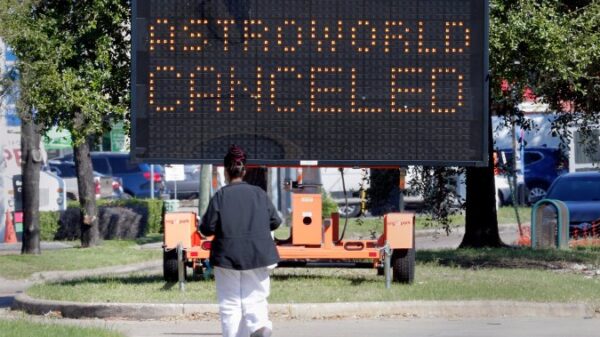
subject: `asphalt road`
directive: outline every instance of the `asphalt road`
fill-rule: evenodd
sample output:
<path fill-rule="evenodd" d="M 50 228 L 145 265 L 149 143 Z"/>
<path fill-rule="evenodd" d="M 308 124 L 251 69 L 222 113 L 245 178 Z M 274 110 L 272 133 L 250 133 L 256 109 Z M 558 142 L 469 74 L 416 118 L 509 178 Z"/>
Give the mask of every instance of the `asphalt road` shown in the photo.
<path fill-rule="evenodd" d="M 274 337 L 366 337 L 433 337 L 543 337 L 597 337 L 600 330 L 600 319 L 588 319 L 584 318 L 568 319 L 544 318 L 523 318 L 519 319 L 495 318 L 470 319 L 466 320 L 402 318 L 385 318 L 381 319 L 356 320 L 315 320 L 311 321 L 293 320 L 274 320 Z M 101 327 L 121 331 L 129 337 L 207 336 L 220 336 L 220 326 L 218 321 L 179 320 L 169 321 L 114 321 L 92 320 L 61 320 L 62 323 Z"/>

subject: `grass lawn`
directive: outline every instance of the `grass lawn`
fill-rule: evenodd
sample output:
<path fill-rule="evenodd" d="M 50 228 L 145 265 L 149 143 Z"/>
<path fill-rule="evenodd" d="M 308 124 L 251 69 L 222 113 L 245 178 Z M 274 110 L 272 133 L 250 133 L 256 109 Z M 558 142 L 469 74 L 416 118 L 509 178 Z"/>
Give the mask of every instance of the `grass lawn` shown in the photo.
<path fill-rule="evenodd" d="M 41 255 L 4 255 L 0 256 L 0 277 L 8 279 L 24 279 L 36 272 L 49 271 L 65 271 L 96 268 L 117 265 L 122 265 L 163 258 L 160 250 L 142 250 L 132 241 L 104 241 L 100 246 L 85 249 L 78 247 L 64 249 L 43 251 Z"/>
<path fill-rule="evenodd" d="M 575 263 L 600 265 L 600 250 L 550 251 L 534 251 L 526 249 L 491 249 L 487 250 L 474 250 L 417 252 L 416 282 L 412 285 L 393 284 L 391 290 L 385 289 L 383 277 L 377 276 L 375 270 L 337 269 L 277 269 L 273 272 L 271 303 L 282 303 L 368 301 L 423 300 L 508 300 L 546 302 L 585 302 L 600 307 L 600 278 L 564 271 L 551 270 Z M 27 291 L 32 297 L 61 300 L 96 302 L 216 303 L 214 281 L 196 281 L 188 282 L 185 293 L 180 293 L 176 284 L 166 284 L 159 275 L 136 275 L 127 277 L 97 277 L 79 281 L 34 286 Z"/>
<path fill-rule="evenodd" d="M 358 218 L 349 218 L 346 233 L 348 238 L 359 239 L 366 239 L 377 238 L 383 231 L 383 217 L 362 217 Z M 497 211 L 498 224 L 517 224 L 515 211 L 513 207 L 502 207 Z M 440 228 L 439 224 L 432 222 L 425 214 L 416 214 L 416 229 Z M 531 217 L 531 207 L 519 207 L 518 211 L 521 223 L 529 222 Z M 453 228 L 463 227 L 465 222 L 465 214 L 458 214 L 450 217 Z M 280 239 L 289 238 L 290 228 L 282 225 L 275 233 L 276 237 Z M 343 230 L 345 218 L 340 218 L 340 231 Z"/>
<path fill-rule="evenodd" d="M 45 323 L 35 323 L 28 320 L 4 320 L 0 319 L 0 335 L 3 337 L 67 337 L 124 337 L 124 335 L 117 332 L 96 328 L 87 328 Z"/>

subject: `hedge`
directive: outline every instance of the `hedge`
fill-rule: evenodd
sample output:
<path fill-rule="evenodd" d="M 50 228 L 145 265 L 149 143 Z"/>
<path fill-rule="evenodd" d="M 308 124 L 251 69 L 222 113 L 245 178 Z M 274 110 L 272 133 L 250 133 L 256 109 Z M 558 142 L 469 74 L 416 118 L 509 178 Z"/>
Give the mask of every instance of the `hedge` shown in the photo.
<path fill-rule="evenodd" d="M 60 212 L 56 211 L 57 212 L 48 211 L 40 212 L 40 239 L 44 241 L 50 241 L 54 240 L 54 239 L 59 227 Z"/>
<path fill-rule="evenodd" d="M 123 199 L 113 200 L 101 199 L 97 201 L 100 231 L 102 237 L 106 239 L 129 239 L 162 232 L 163 200 L 155 199 Z M 46 241 L 51 240 L 79 240 L 80 218 L 79 203 L 70 201 L 66 211 L 56 212 L 40 212 L 40 219 L 41 239 Z"/>

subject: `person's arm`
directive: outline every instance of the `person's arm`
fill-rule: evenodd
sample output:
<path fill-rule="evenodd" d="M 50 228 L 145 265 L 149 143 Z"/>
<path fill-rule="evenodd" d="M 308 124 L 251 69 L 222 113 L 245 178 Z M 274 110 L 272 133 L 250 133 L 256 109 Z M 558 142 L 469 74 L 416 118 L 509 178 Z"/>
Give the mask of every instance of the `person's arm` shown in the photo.
<path fill-rule="evenodd" d="M 210 201 L 206 211 L 202 219 L 201 223 L 199 227 L 200 232 L 205 236 L 211 236 L 215 234 L 216 228 L 219 218 L 219 209 L 217 200 L 216 195 Z"/>
<path fill-rule="evenodd" d="M 278 214 L 278 213 L 273 204 L 266 194 L 265 193 L 267 203 L 267 207 L 270 219 L 270 230 L 272 231 L 277 229 L 281 223 L 282 221 Z"/>

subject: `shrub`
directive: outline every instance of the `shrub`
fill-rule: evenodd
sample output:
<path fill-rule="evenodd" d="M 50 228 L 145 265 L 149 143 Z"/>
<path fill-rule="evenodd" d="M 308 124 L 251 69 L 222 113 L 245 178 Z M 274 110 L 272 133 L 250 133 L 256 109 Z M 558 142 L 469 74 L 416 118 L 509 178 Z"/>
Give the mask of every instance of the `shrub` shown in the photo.
<path fill-rule="evenodd" d="M 328 193 L 324 191 L 322 193 L 322 213 L 323 217 L 328 218 L 330 217 L 331 213 L 336 212 L 338 212 L 338 206 L 336 202 L 330 197 L 329 193 Z"/>
<path fill-rule="evenodd" d="M 157 234 L 162 232 L 162 223 L 163 201 L 155 199 L 118 199 L 116 200 L 104 199 L 97 200 L 100 236 L 105 239 L 133 239 L 145 236 L 149 234 Z M 43 225 L 49 229 L 47 239 L 64 240 L 78 240 L 80 237 L 80 219 L 81 215 L 78 203 L 70 203 L 66 211 L 60 213 L 56 212 L 53 219 L 48 218 L 48 224 Z M 52 222 L 55 227 L 50 227 Z"/>
<path fill-rule="evenodd" d="M 149 234 L 162 233 L 162 220 L 164 201 L 160 199 L 133 199 L 102 200 L 102 204 L 109 206 L 118 206 L 134 210 L 142 208 L 147 212 L 147 217 L 144 235 Z"/>
<path fill-rule="evenodd" d="M 100 237 L 107 240 L 114 239 L 135 239 L 144 235 L 147 221 L 147 210 L 140 207 L 136 210 L 118 206 L 100 206 L 98 210 L 98 222 Z M 69 208 L 61 214 L 59 229 L 55 237 L 58 240 L 78 240 L 81 235 L 81 213 L 79 208 Z"/>
<path fill-rule="evenodd" d="M 40 239 L 43 241 L 50 241 L 54 240 L 59 227 L 60 212 L 56 211 L 44 211 L 40 213 Z"/>

